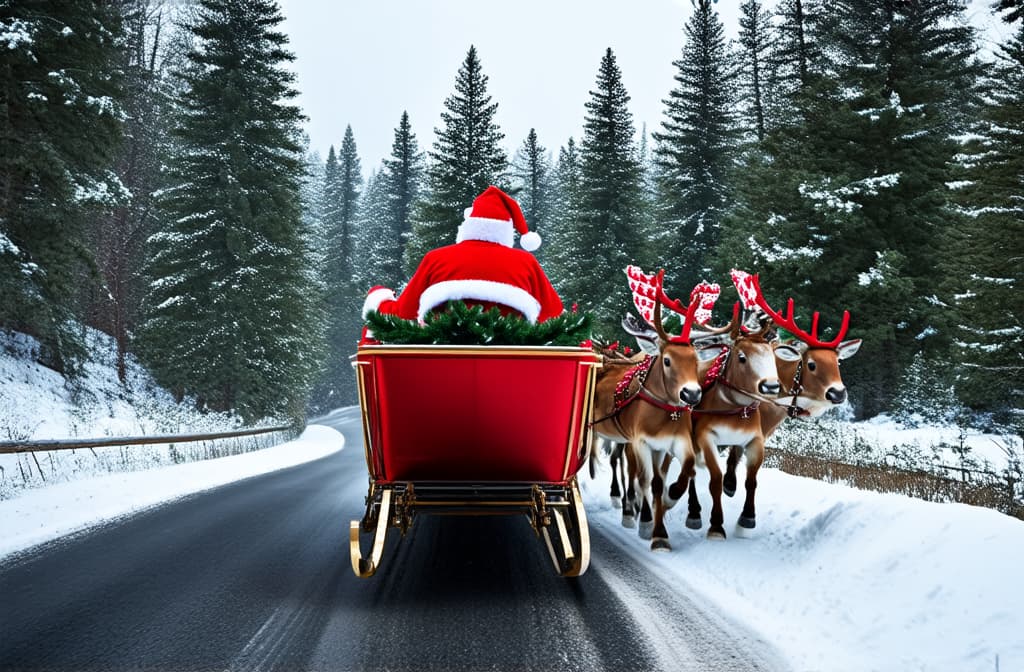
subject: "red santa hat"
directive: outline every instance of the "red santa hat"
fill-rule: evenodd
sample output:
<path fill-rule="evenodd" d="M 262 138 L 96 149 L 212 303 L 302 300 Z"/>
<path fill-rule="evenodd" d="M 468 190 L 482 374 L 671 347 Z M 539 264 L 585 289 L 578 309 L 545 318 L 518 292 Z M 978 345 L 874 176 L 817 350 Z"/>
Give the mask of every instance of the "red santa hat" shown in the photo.
<path fill-rule="evenodd" d="M 481 240 L 499 243 L 511 248 L 516 230 L 520 235 L 520 244 L 523 249 L 531 252 L 539 248 L 541 241 L 539 234 L 530 231 L 517 201 L 492 184 L 474 200 L 472 207 L 466 210 L 464 223 L 458 228 L 457 243 L 466 240 Z"/>

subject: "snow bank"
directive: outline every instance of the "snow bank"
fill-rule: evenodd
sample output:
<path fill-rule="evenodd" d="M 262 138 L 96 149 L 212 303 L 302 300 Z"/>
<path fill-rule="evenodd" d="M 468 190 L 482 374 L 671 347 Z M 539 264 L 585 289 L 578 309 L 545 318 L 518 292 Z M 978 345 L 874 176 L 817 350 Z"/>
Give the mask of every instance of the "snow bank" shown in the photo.
<path fill-rule="evenodd" d="M 139 472 L 114 474 L 59 484 L 26 492 L 16 498 L 0 502 L 0 560 L 13 553 L 105 521 L 135 513 L 159 504 L 234 481 L 266 473 L 323 457 L 343 449 L 344 437 L 334 429 L 311 424 L 297 440 L 250 453 Z"/>
<path fill-rule="evenodd" d="M 1024 554 L 1024 522 L 990 510 L 958 504 L 937 504 L 828 484 L 767 469 L 759 475 L 757 528 L 744 539 L 734 525 L 743 503 L 742 473 L 737 497 L 724 499 L 728 541 L 712 543 L 704 537 L 710 508 L 706 471 L 697 472 L 705 526 L 699 533 L 684 529 L 685 501 L 669 512 L 668 525 L 674 551 L 655 554 L 633 531 L 620 527 L 618 510 L 608 504 L 610 473 L 606 466 L 595 482 L 584 478 L 584 494 L 592 524 L 620 539 L 640 563 L 678 579 L 681 590 L 696 591 L 767 637 L 792 661 L 794 670 L 831 672 L 910 671 L 989 672 L 993 670 L 1024 670 L 1024 590 L 1017 574 Z"/>
<path fill-rule="evenodd" d="M 90 357 L 76 381 L 66 381 L 60 374 L 38 363 L 39 342 L 27 335 L 0 330 L 0 440 L 36 440 L 217 432 L 240 428 L 244 424 L 237 415 L 199 412 L 189 400 L 178 404 L 170 393 L 158 386 L 144 367 L 131 355 L 126 362 L 126 385 L 118 380 L 115 342 L 107 335 L 87 328 L 86 341 Z M 0 455 L 0 501 L 36 488 L 116 472 L 135 471 L 239 453 L 264 447 L 281 440 L 279 433 L 219 441 L 206 444 L 188 443 L 175 446 L 163 445 L 103 448 L 87 451 L 58 451 L 35 455 Z M 268 419 L 260 426 L 276 426 L 288 423 Z"/>

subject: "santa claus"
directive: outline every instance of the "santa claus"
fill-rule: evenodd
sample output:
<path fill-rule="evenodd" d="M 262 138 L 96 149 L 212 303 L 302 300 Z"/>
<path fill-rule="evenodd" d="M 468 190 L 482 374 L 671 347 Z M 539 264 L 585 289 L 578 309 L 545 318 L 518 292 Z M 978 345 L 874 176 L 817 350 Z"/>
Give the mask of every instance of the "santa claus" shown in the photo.
<path fill-rule="evenodd" d="M 425 255 L 399 298 L 390 288 L 378 286 L 370 290 L 363 307 L 363 317 L 374 310 L 406 319 L 424 321 L 427 314 L 453 300 L 461 300 L 488 308 L 497 305 L 503 313 L 518 312 L 530 322 L 535 323 L 562 314 L 562 302 L 531 252 L 539 247 L 541 240 L 537 232 L 530 232 L 518 203 L 497 187 L 491 185 L 475 199 L 458 231 L 456 244 L 432 250 Z M 513 248 L 515 231 L 519 233 L 521 249 Z"/>

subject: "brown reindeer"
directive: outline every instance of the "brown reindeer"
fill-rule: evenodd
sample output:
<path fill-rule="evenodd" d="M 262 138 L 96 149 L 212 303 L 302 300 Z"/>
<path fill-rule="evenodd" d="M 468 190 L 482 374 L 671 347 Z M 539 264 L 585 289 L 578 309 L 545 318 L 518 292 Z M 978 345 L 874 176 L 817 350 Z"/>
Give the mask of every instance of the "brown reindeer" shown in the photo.
<path fill-rule="evenodd" d="M 778 399 L 760 406 L 762 431 L 767 440 L 787 418 L 805 418 L 816 417 L 846 401 L 847 393 L 839 369 L 840 361 L 853 356 L 859 350 L 862 341 L 858 339 L 843 341 L 849 327 L 849 312 L 845 310 L 840 329 L 835 338 L 826 342 L 818 337 L 819 312 L 813 313 L 811 332 L 804 331 L 795 323 L 794 302 L 789 299 L 785 315 L 774 311 L 764 297 L 759 284 L 759 278 L 755 274 L 752 278 L 758 305 L 771 319 L 775 325 L 793 334 L 795 339 L 786 343 L 774 343 L 777 368 L 782 388 Z M 737 482 L 735 468 L 739 459 L 739 450 L 734 446 L 730 451 L 723 483 L 723 490 L 727 496 L 734 496 Z M 789 352 L 795 348 L 800 354 L 800 358 L 794 360 Z"/>
<path fill-rule="evenodd" d="M 637 463 L 637 479 L 643 503 L 653 502 L 653 520 L 648 522 L 641 511 L 641 537 L 650 538 L 652 551 L 670 549 L 664 521 L 665 506 L 663 499 L 664 482 L 658 468 L 664 456 L 671 455 L 692 469 L 694 457 L 689 411 L 702 399 L 697 373 L 698 356 L 688 336 L 698 304 L 695 298 L 688 307 L 668 298 L 663 291 L 664 270 L 660 270 L 654 282 L 654 326 L 659 338 L 658 356 L 645 356 L 642 363 L 629 367 L 610 367 L 599 376 L 595 391 L 593 422 L 595 441 L 600 439 L 629 444 Z M 661 317 L 663 305 L 686 316 L 680 336 L 671 336 L 664 331 Z"/>
<path fill-rule="evenodd" d="M 723 473 L 718 461 L 718 446 L 735 446 L 747 456 L 746 500 L 738 524 L 745 529 L 755 527 L 755 508 L 756 476 L 764 458 L 764 434 L 762 428 L 761 405 L 781 392 L 775 360 L 779 357 L 800 358 L 796 349 L 774 350 L 765 337 L 770 327 L 766 324 L 756 331 L 747 330 L 739 316 L 740 304 L 736 303 L 730 333 L 731 345 L 721 347 L 721 356 L 701 369 L 702 380 L 708 380 L 700 405 L 692 412 L 694 441 L 704 464 L 710 473 L 710 489 L 712 505 L 708 538 L 726 538 L 721 500 L 723 485 Z M 701 529 L 700 506 L 692 480 L 693 470 L 684 463 L 678 478 L 668 490 L 669 505 L 673 503 L 689 490 L 689 508 L 686 526 L 692 529 Z M 708 371 L 717 367 L 717 374 Z"/>

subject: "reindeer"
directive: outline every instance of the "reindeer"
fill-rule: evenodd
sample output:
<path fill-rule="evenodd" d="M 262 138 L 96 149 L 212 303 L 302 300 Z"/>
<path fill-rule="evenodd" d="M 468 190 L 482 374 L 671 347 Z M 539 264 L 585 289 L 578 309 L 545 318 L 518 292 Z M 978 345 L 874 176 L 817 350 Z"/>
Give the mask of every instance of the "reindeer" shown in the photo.
<path fill-rule="evenodd" d="M 692 412 L 694 441 L 704 464 L 710 473 L 709 489 L 712 497 L 712 509 L 707 537 L 725 539 L 724 516 L 721 503 L 724 477 L 718 461 L 718 446 L 736 446 L 735 461 L 744 452 L 747 458 L 746 499 L 738 524 L 741 528 L 755 527 L 755 508 L 756 476 L 764 458 L 764 440 L 761 410 L 762 404 L 779 394 L 781 389 L 775 358 L 799 360 L 797 349 L 788 347 L 773 349 L 766 337 L 771 325 L 765 324 L 755 331 L 746 329 L 740 317 L 740 303 L 736 302 L 730 324 L 729 345 L 724 345 L 713 362 L 702 367 L 701 374 L 705 389 L 701 402 Z M 698 529 L 702 526 L 700 506 L 692 479 L 694 472 L 684 463 L 678 478 L 667 491 L 670 506 L 689 490 L 689 509 L 685 525 L 691 529 Z"/>
<path fill-rule="evenodd" d="M 688 307 L 668 298 L 663 291 L 664 269 L 654 279 L 650 298 L 654 303 L 653 325 L 658 335 L 658 356 L 645 356 L 643 363 L 624 369 L 620 367 L 609 368 L 597 379 L 593 416 L 594 438 L 629 444 L 637 463 L 637 479 L 645 506 L 649 500 L 654 504 L 653 520 L 649 523 L 641 510 L 641 536 L 651 539 L 651 550 L 669 550 L 668 534 L 664 524 L 664 480 L 656 467 L 665 455 L 671 455 L 692 469 L 695 459 L 688 411 L 701 401 L 702 394 L 697 375 L 697 351 L 690 342 L 689 334 L 699 302 L 695 298 Z M 663 305 L 686 316 L 680 336 L 671 336 L 664 331 L 661 317 Z"/>
<path fill-rule="evenodd" d="M 862 341 L 858 339 L 843 341 L 849 326 L 849 311 L 844 311 L 841 327 L 834 339 L 827 342 L 818 337 L 819 312 L 813 313 L 810 333 L 799 328 L 795 321 L 794 302 L 789 298 L 785 315 L 774 311 L 764 297 L 759 284 L 759 277 L 755 275 L 751 277 L 757 304 L 777 327 L 783 328 L 795 336 L 795 340 L 785 343 L 775 343 L 777 369 L 783 386 L 778 399 L 761 405 L 762 432 L 767 440 L 787 418 L 803 418 L 816 417 L 844 402 L 848 396 L 839 369 L 839 362 L 853 356 L 859 350 Z M 734 496 L 737 482 L 735 468 L 739 459 L 739 449 L 733 446 L 730 451 L 722 488 L 727 496 Z M 795 361 L 788 352 L 795 348 L 801 355 Z"/>

